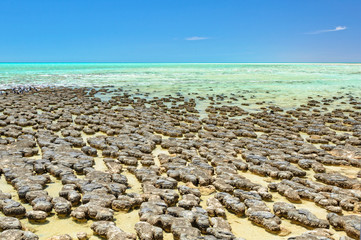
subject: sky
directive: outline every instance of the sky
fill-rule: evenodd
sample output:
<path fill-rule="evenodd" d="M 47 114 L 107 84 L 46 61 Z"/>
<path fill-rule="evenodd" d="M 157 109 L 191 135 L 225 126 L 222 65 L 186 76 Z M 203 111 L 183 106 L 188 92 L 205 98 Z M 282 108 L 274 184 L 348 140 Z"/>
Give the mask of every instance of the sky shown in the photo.
<path fill-rule="evenodd" d="M 0 62 L 361 62 L 361 0 L 246 0 L 60 0 L 0 0 Z"/>

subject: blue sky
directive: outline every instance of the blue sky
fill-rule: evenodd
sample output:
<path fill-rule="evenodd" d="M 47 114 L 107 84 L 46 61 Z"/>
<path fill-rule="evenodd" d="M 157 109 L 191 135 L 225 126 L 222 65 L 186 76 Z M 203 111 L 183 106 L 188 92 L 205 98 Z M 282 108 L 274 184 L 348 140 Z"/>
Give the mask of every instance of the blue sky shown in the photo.
<path fill-rule="evenodd" d="M 7 62 L 217 62 L 361 62 L 361 0 L 355 0 L 232 0 L 128 0 L 0 0 L 0 62 Z"/>

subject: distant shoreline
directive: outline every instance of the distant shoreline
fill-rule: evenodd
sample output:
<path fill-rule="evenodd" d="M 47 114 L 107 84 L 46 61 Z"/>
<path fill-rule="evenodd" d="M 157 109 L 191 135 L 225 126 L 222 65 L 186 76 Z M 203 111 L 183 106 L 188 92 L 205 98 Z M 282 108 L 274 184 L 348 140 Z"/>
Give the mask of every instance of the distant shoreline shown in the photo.
<path fill-rule="evenodd" d="M 361 62 L 0 62 L 0 64 L 357 64 L 355 65 L 361 64 Z"/>

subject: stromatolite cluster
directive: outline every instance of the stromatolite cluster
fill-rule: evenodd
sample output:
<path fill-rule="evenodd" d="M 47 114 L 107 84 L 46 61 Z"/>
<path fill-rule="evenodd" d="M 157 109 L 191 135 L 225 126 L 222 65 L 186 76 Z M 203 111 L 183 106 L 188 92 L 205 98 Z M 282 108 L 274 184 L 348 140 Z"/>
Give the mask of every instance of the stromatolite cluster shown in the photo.
<path fill-rule="evenodd" d="M 161 239 L 171 234 L 174 239 L 242 239 L 235 235 L 226 215 L 231 214 L 239 218 L 246 218 L 255 225 L 276 235 L 282 233 L 282 221 L 289 221 L 312 229 L 289 239 L 333 239 L 330 229 L 342 231 L 349 237 L 356 239 L 360 236 L 361 188 L 360 174 L 361 162 L 361 100 L 352 96 L 314 99 L 295 109 L 285 110 L 276 106 L 261 106 L 257 112 L 240 108 L 235 97 L 227 99 L 228 105 L 219 104 L 226 96 L 208 96 L 209 106 L 202 110 L 197 107 L 197 102 L 207 100 L 203 97 L 189 98 L 181 95 L 160 97 L 134 95 L 120 89 L 112 91 L 114 95 L 107 101 L 103 101 L 94 94 L 110 91 L 104 89 L 64 88 L 40 88 L 35 92 L 0 95 L 0 173 L 18 194 L 15 198 L 5 191 L 0 191 L 0 210 L 4 216 L 0 217 L 0 239 L 13 236 L 23 239 L 38 239 L 18 219 L 28 218 L 28 224 L 45 222 L 54 214 L 64 217 L 71 217 L 72 221 L 94 221 L 91 228 L 95 234 L 108 239 Z M 137 211 L 139 217 L 133 229 L 122 229 L 115 225 L 116 214 L 126 214 L 131 211 Z M 297 206 L 307 200 L 330 213 L 322 219 L 316 216 L 310 210 Z M 63 185 L 55 197 L 50 195 L 47 188 L 54 177 Z M 347 167 L 356 170 L 354 175 L 332 170 L 337 167 Z M 142 189 L 138 192 L 129 179 L 130 174 L 137 180 Z M 247 176 L 254 175 L 270 183 L 265 185 Z M 273 201 L 275 195 L 284 196 L 289 202 Z M 58 235 L 52 239 L 71 239 L 71 235 Z M 87 233 L 79 232 L 77 239 L 88 239 Z M 338 108 L 328 109 L 333 103 L 341 104 Z M 199 115 L 204 110 L 206 115 Z"/>

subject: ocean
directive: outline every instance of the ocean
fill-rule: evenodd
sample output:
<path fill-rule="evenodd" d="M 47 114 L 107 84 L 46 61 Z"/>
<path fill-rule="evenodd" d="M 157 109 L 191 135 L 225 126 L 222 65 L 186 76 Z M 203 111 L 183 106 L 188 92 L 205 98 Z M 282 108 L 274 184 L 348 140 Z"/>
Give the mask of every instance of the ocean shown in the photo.
<path fill-rule="evenodd" d="M 247 96 L 249 101 L 265 101 L 266 103 L 279 105 L 285 107 L 302 102 L 308 97 L 319 96 L 328 97 L 347 93 L 357 95 L 361 94 L 361 64 L 329 63 L 0 63 L 0 89 L 21 85 L 58 86 L 83 87 L 96 87 L 109 86 L 134 91 L 146 92 L 158 96 L 181 93 L 185 95 L 195 93 L 205 96 L 210 95 L 228 95 Z"/>

